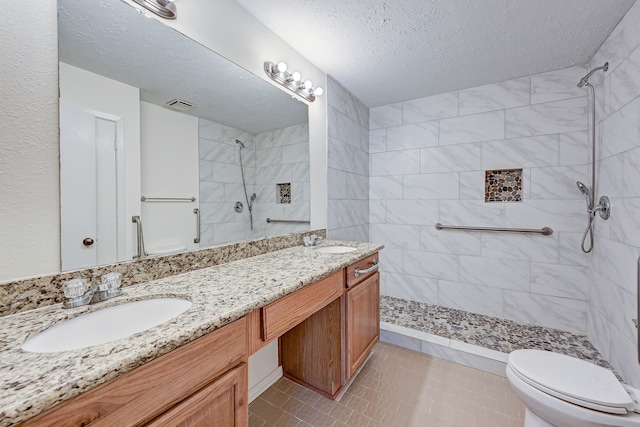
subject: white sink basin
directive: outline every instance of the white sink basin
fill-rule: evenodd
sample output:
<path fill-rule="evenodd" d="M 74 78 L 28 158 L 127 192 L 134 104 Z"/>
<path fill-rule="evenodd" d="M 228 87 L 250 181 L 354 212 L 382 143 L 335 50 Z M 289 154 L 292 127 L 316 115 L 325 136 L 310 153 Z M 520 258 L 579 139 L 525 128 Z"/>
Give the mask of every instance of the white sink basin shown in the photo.
<path fill-rule="evenodd" d="M 39 353 L 53 353 L 84 348 L 102 344 L 129 336 L 144 331 L 161 324 L 179 315 L 191 307 L 192 302 L 179 298 L 156 298 L 125 303 L 109 307 L 82 315 L 56 324 L 40 333 L 26 340 L 22 346 L 24 351 Z"/>
<path fill-rule="evenodd" d="M 340 254 L 352 252 L 356 250 L 356 248 L 345 246 L 321 246 L 314 249 L 316 251 L 320 253 L 331 254 Z"/>

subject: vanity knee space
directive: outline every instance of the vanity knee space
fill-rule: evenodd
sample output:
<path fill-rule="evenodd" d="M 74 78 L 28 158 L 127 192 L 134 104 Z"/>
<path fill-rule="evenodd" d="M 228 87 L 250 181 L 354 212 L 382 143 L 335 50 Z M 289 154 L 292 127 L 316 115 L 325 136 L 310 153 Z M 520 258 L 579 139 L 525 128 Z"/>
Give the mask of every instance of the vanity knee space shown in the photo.
<path fill-rule="evenodd" d="M 338 396 L 364 362 L 379 339 L 379 296 L 378 254 L 376 253 L 354 263 L 319 281 L 249 314 L 248 332 L 250 353 L 254 353 L 275 339 L 279 338 L 281 366 L 286 377 L 332 399 Z"/>

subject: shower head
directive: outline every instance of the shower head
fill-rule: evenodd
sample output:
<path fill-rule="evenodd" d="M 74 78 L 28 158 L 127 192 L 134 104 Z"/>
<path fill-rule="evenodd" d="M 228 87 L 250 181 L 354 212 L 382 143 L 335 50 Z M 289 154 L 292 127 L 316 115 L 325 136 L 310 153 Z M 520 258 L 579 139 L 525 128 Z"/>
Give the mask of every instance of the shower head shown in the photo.
<path fill-rule="evenodd" d="M 586 200 L 587 210 L 590 211 L 593 207 L 593 202 L 591 199 L 591 192 L 589 188 L 586 185 L 579 181 L 576 182 L 577 186 L 583 195 L 585 195 Z"/>
<path fill-rule="evenodd" d="M 236 138 L 235 143 L 240 145 L 241 148 L 246 148 L 244 144 L 244 143 L 237 139 Z"/>
<path fill-rule="evenodd" d="M 589 189 L 586 185 L 579 181 L 576 182 L 577 186 L 578 187 L 582 194 L 587 195 L 591 194 Z"/>
<path fill-rule="evenodd" d="M 593 74 L 597 71 L 602 70 L 606 72 L 608 69 L 608 62 L 606 62 L 603 66 L 597 67 L 592 70 L 586 75 L 581 79 L 577 85 L 579 87 L 583 87 L 586 83 L 587 85 L 588 81 L 592 74 Z"/>
<path fill-rule="evenodd" d="M 251 201 L 254 201 L 255 200 L 257 196 L 256 193 L 253 193 L 250 198 Z"/>

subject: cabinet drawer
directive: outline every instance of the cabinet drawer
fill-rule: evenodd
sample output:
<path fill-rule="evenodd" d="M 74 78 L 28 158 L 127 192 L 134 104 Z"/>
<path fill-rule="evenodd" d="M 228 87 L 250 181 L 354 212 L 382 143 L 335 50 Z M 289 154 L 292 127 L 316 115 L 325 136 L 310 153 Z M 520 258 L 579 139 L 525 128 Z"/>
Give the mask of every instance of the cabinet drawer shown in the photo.
<path fill-rule="evenodd" d="M 350 288 L 361 282 L 365 279 L 369 277 L 377 271 L 377 268 L 371 268 L 378 265 L 379 261 L 379 254 L 375 253 L 347 267 L 346 272 L 346 284 L 347 288 Z M 363 271 L 368 270 L 366 269 L 372 270 L 367 273 L 360 273 Z M 356 274 L 357 270 L 359 274 Z"/>
<path fill-rule="evenodd" d="M 46 412 L 26 421 L 23 426 L 50 426 L 54 425 L 77 426 L 90 424 L 94 426 L 109 426 L 142 425 L 201 389 L 233 367 L 247 361 L 246 320 L 243 318 L 237 321 L 174 350 L 89 391 L 62 403 Z"/>
<path fill-rule="evenodd" d="M 263 341 L 269 341 L 282 335 L 343 294 L 343 269 L 326 278 L 296 291 L 266 306 L 261 309 L 261 337 Z"/>

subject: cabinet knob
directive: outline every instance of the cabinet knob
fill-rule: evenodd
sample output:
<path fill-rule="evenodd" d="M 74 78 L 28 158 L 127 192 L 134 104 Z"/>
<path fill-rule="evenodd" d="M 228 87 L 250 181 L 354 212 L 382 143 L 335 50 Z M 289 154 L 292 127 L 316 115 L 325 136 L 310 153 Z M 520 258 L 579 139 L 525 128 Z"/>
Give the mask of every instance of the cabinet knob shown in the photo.
<path fill-rule="evenodd" d="M 93 238 L 88 237 L 84 239 L 83 238 L 82 244 L 88 247 L 94 244 L 94 242 L 95 242 Z"/>

